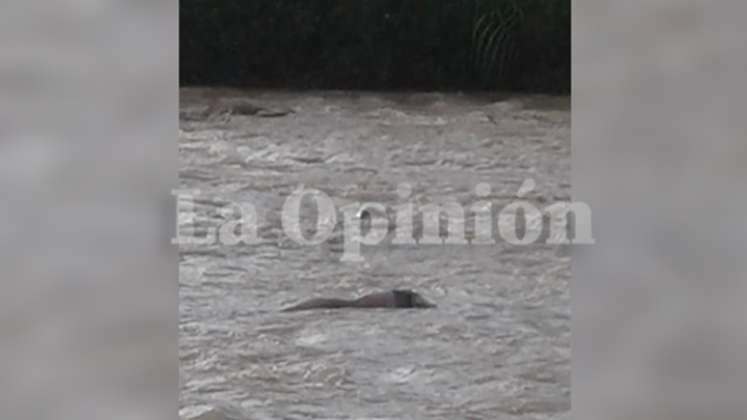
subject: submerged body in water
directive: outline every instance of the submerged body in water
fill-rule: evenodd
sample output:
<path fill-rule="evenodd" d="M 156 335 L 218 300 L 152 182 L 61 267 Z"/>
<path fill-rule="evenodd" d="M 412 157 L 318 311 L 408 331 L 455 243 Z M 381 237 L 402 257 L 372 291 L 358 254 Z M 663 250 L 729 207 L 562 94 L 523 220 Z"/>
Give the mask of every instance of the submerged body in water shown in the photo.
<path fill-rule="evenodd" d="M 318 309 L 359 308 L 429 308 L 435 306 L 420 295 L 410 290 L 392 290 L 390 291 L 370 294 L 351 300 L 332 298 L 316 298 L 305 301 L 293 306 L 283 309 L 283 311 L 293 311 Z"/>

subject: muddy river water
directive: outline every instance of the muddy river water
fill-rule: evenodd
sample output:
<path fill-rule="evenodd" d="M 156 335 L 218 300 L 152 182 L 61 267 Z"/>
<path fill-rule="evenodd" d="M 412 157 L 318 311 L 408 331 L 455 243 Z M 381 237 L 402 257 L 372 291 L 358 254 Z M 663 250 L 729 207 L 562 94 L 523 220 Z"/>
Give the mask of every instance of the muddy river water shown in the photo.
<path fill-rule="evenodd" d="M 404 202 L 397 189 L 404 183 L 412 189 L 406 199 L 418 206 L 449 199 L 468 207 L 480 200 L 489 200 L 497 210 L 516 200 L 516 193 L 527 179 L 534 180 L 534 188 L 523 198 L 541 208 L 551 203 L 570 199 L 570 98 L 426 93 L 296 92 L 182 89 L 179 144 L 181 189 L 193 191 L 196 233 L 224 225 L 236 203 L 250 205 L 256 212 L 257 239 L 254 243 L 186 245 L 180 247 L 180 417 L 193 418 L 211 407 L 228 407 L 251 419 L 570 419 L 570 252 L 567 246 L 545 244 L 513 245 L 499 238 L 491 245 L 398 245 L 387 242 L 361 248 L 362 262 L 341 262 L 342 243 L 338 234 L 320 245 L 303 245 L 287 239 L 279 212 L 289 195 L 300 186 L 324 192 L 337 207 L 356 202 L 376 202 L 393 207 Z M 283 313 L 277 309 L 312 296 L 353 298 L 366 292 L 409 287 L 439 306 L 428 310 L 344 310 Z M 260 112 L 237 114 L 203 112 L 217 101 L 244 98 L 264 108 Z M 476 195 L 477 184 L 489 184 L 489 194 Z M 301 219 L 316 219 L 314 212 L 302 212 Z M 190 222 L 181 206 L 180 223 Z"/>

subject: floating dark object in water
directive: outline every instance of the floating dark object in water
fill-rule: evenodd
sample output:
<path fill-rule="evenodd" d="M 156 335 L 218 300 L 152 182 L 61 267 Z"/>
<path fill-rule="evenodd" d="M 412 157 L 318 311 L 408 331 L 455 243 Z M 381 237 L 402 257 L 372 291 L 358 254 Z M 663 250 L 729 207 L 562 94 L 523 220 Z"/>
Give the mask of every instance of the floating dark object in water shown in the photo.
<path fill-rule="evenodd" d="M 293 306 L 283 309 L 283 311 L 292 311 L 318 309 L 361 308 L 429 308 L 437 306 L 428 301 L 419 294 L 410 290 L 399 290 L 395 289 L 390 291 L 370 294 L 351 300 L 332 298 L 316 298 L 305 301 Z"/>
<path fill-rule="evenodd" d="M 236 115 L 247 116 L 253 116 L 269 118 L 285 116 L 294 112 L 291 108 L 286 108 L 272 107 L 245 100 L 223 100 L 225 101 L 216 102 L 200 110 L 180 111 L 180 119 L 188 121 L 200 121 L 215 118 L 229 118 Z"/>

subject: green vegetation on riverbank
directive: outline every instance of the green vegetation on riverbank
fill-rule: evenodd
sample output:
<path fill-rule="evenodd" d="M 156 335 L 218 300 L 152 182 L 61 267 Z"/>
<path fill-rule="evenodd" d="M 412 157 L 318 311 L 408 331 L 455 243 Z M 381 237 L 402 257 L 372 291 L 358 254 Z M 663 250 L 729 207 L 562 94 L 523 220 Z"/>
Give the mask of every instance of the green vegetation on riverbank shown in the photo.
<path fill-rule="evenodd" d="M 180 80 L 182 85 L 276 86 L 302 88 L 384 89 L 489 89 L 565 93 L 570 92 L 570 0 L 198 0 L 182 0 L 180 6 Z"/>

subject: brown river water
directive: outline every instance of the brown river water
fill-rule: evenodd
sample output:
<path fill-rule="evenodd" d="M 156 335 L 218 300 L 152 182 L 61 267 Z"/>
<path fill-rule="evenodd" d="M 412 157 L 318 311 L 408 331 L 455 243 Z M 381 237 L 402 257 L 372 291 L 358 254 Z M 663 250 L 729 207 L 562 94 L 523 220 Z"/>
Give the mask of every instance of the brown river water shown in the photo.
<path fill-rule="evenodd" d="M 341 242 L 339 234 L 321 245 L 304 246 L 286 238 L 279 213 L 288 196 L 301 185 L 324 192 L 336 205 L 372 201 L 394 206 L 403 202 L 396 187 L 405 182 L 413 188 L 409 200 L 418 205 L 451 199 L 468 207 L 479 200 L 474 191 L 478 183 L 490 184 L 488 199 L 498 211 L 513 201 L 524 180 L 533 179 L 537 186 L 523 198 L 542 208 L 552 202 L 570 200 L 570 113 L 568 97 L 401 93 L 245 91 L 192 88 L 181 90 L 180 157 L 180 189 L 199 190 L 195 203 L 197 233 L 231 219 L 220 211 L 234 203 L 250 204 L 256 210 L 259 241 L 249 244 L 182 245 L 180 249 L 180 417 L 193 418 L 211 407 L 243 414 L 235 416 L 250 419 L 570 419 L 570 249 L 566 246 L 544 244 L 511 245 L 496 235 L 496 245 L 397 245 L 389 243 L 362 247 L 362 262 L 341 262 Z M 439 306 L 424 310 L 336 310 L 284 313 L 277 310 L 312 296 L 352 298 L 363 293 L 409 287 Z M 200 112 L 212 102 L 243 97 L 267 109 L 254 115 L 217 115 Z M 302 223 L 316 220 L 315 212 L 302 212 Z M 180 224 L 187 222 L 180 210 Z"/>

